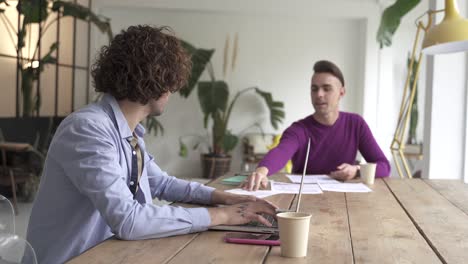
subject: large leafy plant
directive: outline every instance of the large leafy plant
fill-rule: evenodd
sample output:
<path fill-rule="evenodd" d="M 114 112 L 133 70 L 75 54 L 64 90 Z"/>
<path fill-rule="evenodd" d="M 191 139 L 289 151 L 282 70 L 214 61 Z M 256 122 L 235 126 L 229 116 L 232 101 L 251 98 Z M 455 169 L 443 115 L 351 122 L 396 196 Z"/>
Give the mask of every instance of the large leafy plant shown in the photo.
<path fill-rule="evenodd" d="M 393 36 L 398 28 L 400 24 L 401 20 L 405 15 L 419 4 L 421 0 L 397 0 L 394 4 L 386 8 L 383 12 L 377 34 L 377 40 L 381 49 L 385 46 L 391 46 Z"/>
<path fill-rule="evenodd" d="M 56 57 L 53 55 L 59 46 L 59 41 L 55 42 L 49 47 L 49 51 L 39 58 L 38 54 L 42 38 L 50 27 L 52 25 L 57 22 L 59 18 L 67 17 L 71 17 L 90 22 L 99 28 L 100 31 L 107 34 L 111 40 L 112 34 L 109 22 L 109 19 L 95 14 L 88 8 L 74 2 L 38 0 L 24 0 L 18 1 L 16 8 L 21 19 L 21 22 L 18 29 L 13 26 L 14 25 L 5 14 L 6 9 L 12 7 L 7 0 L 0 0 L 0 16 L 17 53 L 18 62 L 17 69 L 19 73 L 21 81 L 22 111 L 23 116 L 30 116 L 39 110 L 41 103 L 40 93 L 33 94 L 33 83 L 39 79 L 40 74 L 44 69 L 45 65 L 58 63 Z M 31 29 L 33 24 L 40 25 L 42 29 L 38 34 L 37 42 L 32 43 L 31 38 Z M 31 57 L 24 55 L 24 48 L 30 49 L 34 50 Z"/>
<path fill-rule="evenodd" d="M 410 67 L 411 63 L 411 59 L 410 54 L 407 59 L 407 63 L 408 71 L 411 71 L 409 87 L 410 87 L 410 94 L 414 88 L 415 90 L 414 94 L 413 103 L 410 109 L 409 108 L 410 114 L 410 119 L 408 135 L 408 144 L 417 144 L 416 131 L 418 123 L 419 116 L 418 109 L 418 84 L 414 82 L 417 82 L 416 78 L 416 74 L 418 62 L 418 61 L 415 57 L 413 65 L 411 70 Z"/>
<path fill-rule="evenodd" d="M 394 4 L 386 8 L 383 12 L 379 28 L 377 34 L 377 40 L 381 48 L 392 45 L 392 38 L 399 26 L 402 18 L 419 4 L 422 0 L 397 0 Z M 408 134 L 408 144 L 417 144 L 416 135 L 416 130 L 418 123 L 418 106 L 417 102 L 418 92 L 418 87 L 416 83 L 415 90 L 415 94 L 411 108 L 407 111 L 410 111 L 410 124 Z M 411 73 L 410 78 L 410 86 L 412 90 L 415 81 L 416 65 L 419 63 L 415 60 L 413 65 L 413 69 L 409 69 L 411 57 L 408 57 L 407 62 L 408 71 Z"/>
<path fill-rule="evenodd" d="M 186 49 L 192 56 L 192 61 L 195 68 L 188 86 L 181 91 L 181 95 L 185 97 L 189 96 L 193 90 L 197 87 L 197 93 L 200 106 L 204 116 L 203 123 L 206 130 L 210 126 L 211 134 L 211 142 L 208 147 L 210 155 L 219 156 L 227 155 L 233 150 L 239 141 L 239 137 L 233 134 L 228 127 L 233 108 L 240 97 L 249 92 L 254 94 L 264 101 L 269 111 L 271 124 L 276 130 L 284 117 L 283 102 L 273 100 L 271 93 L 262 90 L 256 87 L 249 87 L 237 92 L 231 100 L 230 95 L 229 85 L 224 81 L 215 78 L 213 67 L 210 60 L 215 50 L 198 49 L 188 43 L 184 42 L 183 44 Z M 181 138 L 180 143 L 180 156 L 187 156 L 188 147 Z M 206 68 L 211 79 L 207 81 L 199 81 L 200 76 Z M 225 46 L 224 66 L 226 67 L 226 48 Z M 236 55 L 236 51 L 233 52 L 233 66 Z M 200 140 L 194 146 L 194 148 L 198 147 Z M 200 139 L 202 137 L 196 136 Z"/>

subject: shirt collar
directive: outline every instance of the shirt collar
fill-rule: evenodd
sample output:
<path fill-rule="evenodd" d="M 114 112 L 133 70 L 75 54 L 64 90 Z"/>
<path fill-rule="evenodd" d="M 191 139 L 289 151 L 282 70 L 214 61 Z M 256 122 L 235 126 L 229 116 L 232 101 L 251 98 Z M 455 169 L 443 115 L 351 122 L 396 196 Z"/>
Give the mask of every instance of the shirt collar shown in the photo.
<path fill-rule="evenodd" d="M 105 93 L 102 99 L 102 102 L 109 105 L 110 106 L 115 119 L 115 123 L 120 134 L 122 138 L 127 139 L 131 138 L 133 136 L 130 128 L 127 121 L 120 108 L 117 101 L 113 96 Z M 145 128 L 140 124 L 138 124 L 135 129 L 135 134 L 139 137 L 143 137 L 145 133 Z"/>

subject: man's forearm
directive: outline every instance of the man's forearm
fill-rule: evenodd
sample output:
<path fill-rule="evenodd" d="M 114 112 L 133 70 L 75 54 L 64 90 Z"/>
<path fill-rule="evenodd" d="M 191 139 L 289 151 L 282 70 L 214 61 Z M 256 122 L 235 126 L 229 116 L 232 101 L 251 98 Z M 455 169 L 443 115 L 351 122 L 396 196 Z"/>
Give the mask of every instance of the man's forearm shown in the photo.
<path fill-rule="evenodd" d="M 211 198 L 211 204 L 225 204 L 226 200 L 225 202 L 226 199 L 223 191 L 218 190 L 214 190 L 212 193 Z"/>
<path fill-rule="evenodd" d="M 207 208 L 210 216 L 211 220 L 210 226 L 214 226 L 224 224 L 226 223 L 227 215 L 223 208 Z"/>

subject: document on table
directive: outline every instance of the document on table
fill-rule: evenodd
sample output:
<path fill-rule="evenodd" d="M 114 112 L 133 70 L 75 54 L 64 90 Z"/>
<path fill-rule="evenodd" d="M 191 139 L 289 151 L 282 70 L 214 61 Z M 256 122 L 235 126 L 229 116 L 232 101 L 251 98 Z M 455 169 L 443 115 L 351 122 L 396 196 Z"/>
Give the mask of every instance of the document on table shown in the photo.
<path fill-rule="evenodd" d="M 339 184 L 339 181 L 336 180 L 332 178 L 327 175 L 305 175 L 304 179 L 304 183 L 312 184 L 323 183 L 335 183 Z M 285 174 L 293 183 L 301 183 L 301 179 L 302 175 Z"/>
<path fill-rule="evenodd" d="M 296 194 L 299 193 L 300 184 L 294 183 L 288 183 L 271 181 L 271 188 L 272 190 L 277 192 L 278 193 L 292 193 Z M 317 184 L 304 184 L 303 186 L 302 193 L 305 194 L 320 194 L 323 192 Z"/>
<path fill-rule="evenodd" d="M 263 198 L 265 197 L 274 195 L 279 193 L 279 192 L 271 190 L 267 190 L 249 191 L 237 188 L 235 189 L 225 190 L 225 192 L 226 192 L 243 195 L 251 195 L 255 196 L 259 198 Z"/>
<path fill-rule="evenodd" d="M 336 184 L 330 183 L 320 183 L 317 185 L 319 185 L 322 191 L 344 192 L 372 192 L 372 191 L 369 187 L 362 183 L 342 183 Z"/>

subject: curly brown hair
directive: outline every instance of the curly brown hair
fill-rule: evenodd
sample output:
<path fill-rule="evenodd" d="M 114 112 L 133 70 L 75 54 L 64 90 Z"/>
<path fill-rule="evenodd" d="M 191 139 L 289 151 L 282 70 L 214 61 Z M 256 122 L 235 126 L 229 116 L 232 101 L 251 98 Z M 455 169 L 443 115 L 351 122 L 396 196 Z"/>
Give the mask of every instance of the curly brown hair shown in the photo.
<path fill-rule="evenodd" d="M 96 91 L 112 94 L 117 100 L 127 99 L 145 104 L 151 99 L 158 99 L 166 92 L 174 93 L 186 84 L 191 71 L 191 62 L 190 57 L 177 38 L 171 34 L 173 32 L 167 27 L 154 27 L 146 25 L 131 26 L 126 30 L 122 30 L 120 34 L 116 35 L 109 45 L 102 47 L 93 66 L 91 72 Z"/>

